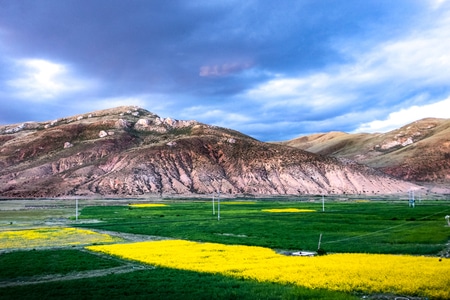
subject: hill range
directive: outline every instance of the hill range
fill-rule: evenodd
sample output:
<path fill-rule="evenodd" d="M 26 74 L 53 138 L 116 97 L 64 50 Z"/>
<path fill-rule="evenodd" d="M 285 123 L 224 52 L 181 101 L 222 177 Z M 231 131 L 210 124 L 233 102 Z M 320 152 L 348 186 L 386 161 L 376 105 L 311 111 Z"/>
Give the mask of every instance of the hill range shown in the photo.
<path fill-rule="evenodd" d="M 304 136 L 282 143 L 296 148 L 323 155 L 351 160 L 371 167 L 398 178 L 427 186 L 434 192 L 449 193 L 450 187 L 450 119 L 425 118 L 386 133 L 362 133 L 350 134 L 342 132 L 333 132 Z"/>
<path fill-rule="evenodd" d="M 210 195 L 214 192 L 229 196 L 353 194 L 351 195 L 373 195 L 406 194 L 410 189 L 426 191 L 424 187 L 416 184 L 436 182 L 445 187 L 449 180 L 449 120 L 435 120 L 421 121 L 400 129 L 395 133 L 372 135 L 350 135 L 342 133 L 332 133 L 305 137 L 282 143 L 265 143 L 233 130 L 205 124 L 195 121 L 183 121 L 160 117 L 140 107 L 127 106 L 103 110 L 45 122 L 30 122 L 0 126 L 0 198 L 65 197 L 108 197 L 187 196 Z M 408 163 L 412 166 L 418 162 L 413 156 L 418 154 L 427 155 L 426 164 L 408 170 Z M 427 150 L 433 141 L 433 151 Z"/>

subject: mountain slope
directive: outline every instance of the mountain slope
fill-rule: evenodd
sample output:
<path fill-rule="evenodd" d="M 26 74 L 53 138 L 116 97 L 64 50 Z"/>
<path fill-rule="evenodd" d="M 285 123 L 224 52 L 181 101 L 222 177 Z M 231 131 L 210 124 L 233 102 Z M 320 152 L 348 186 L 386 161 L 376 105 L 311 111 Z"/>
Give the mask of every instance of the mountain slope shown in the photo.
<path fill-rule="evenodd" d="M 427 118 L 412 123 L 395 130 L 382 134 L 350 134 L 339 132 L 332 132 L 301 137 L 281 143 L 315 153 L 353 160 L 359 163 L 365 164 L 401 179 L 423 183 L 450 187 L 450 119 L 441 119 Z"/>
<path fill-rule="evenodd" d="M 333 193 L 340 194 L 380 194 L 403 193 L 411 188 L 419 188 L 413 184 L 395 179 L 368 167 L 347 161 L 315 154 L 290 147 L 260 142 L 233 130 L 207 125 L 194 121 L 182 121 L 161 118 L 156 115 L 138 107 L 120 107 L 42 123 L 26 123 L 0 127 L 0 197 L 48 197 L 76 195 L 81 196 L 131 196 L 152 194 L 159 195 L 173 194 L 184 195 L 207 194 L 217 190 L 229 194 L 249 194 L 288 195 Z"/>

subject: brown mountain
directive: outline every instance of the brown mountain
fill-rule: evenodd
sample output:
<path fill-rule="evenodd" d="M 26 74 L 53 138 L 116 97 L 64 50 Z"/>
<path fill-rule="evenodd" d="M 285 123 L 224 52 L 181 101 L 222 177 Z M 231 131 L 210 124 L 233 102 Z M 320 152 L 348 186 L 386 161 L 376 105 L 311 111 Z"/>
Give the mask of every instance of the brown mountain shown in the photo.
<path fill-rule="evenodd" d="M 282 144 L 291 146 L 308 151 L 319 154 L 348 159 L 364 164 L 401 179 L 429 185 L 442 190 L 450 191 L 450 119 L 443 119 L 427 118 L 412 123 L 395 130 L 385 133 L 368 134 L 364 133 L 354 134 L 349 134 L 341 132 L 331 132 L 300 137 L 283 143 Z"/>
<path fill-rule="evenodd" d="M 238 132 L 193 121 L 180 121 L 168 118 L 164 119 L 139 107 L 120 107 L 41 123 L 31 122 L 0 127 L 0 197 L 26 197 L 103 196 L 176 195 L 208 194 L 219 190 L 224 194 L 240 195 L 247 194 L 288 195 L 333 193 L 340 194 L 382 194 L 403 193 L 412 188 L 420 188 L 413 184 L 393 178 L 371 168 L 349 161 L 315 154 L 291 147 L 261 142 Z"/>

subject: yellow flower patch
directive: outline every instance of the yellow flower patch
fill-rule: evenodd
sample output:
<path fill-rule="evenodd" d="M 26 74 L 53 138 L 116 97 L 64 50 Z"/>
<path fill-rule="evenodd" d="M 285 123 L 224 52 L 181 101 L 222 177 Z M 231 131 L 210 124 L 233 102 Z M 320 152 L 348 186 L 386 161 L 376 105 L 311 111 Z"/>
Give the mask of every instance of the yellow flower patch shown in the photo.
<path fill-rule="evenodd" d="M 129 204 L 129 206 L 139 208 L 158 207 L 163 207 L 168 205 L 164 204 Z"/>
<path fill-rule="evenodd" d="M 65 227 L 53 227 L 51 228 L 45 228 L 11 231 L 0 231 L 0 249 L 24 248 L 47 247 L 56 247 L 72 245 L 82 245 L 98 243 L 111 243 L 120 240 L 109 235 L 99 233 L 89 230 Z"/>
<path fill-rule="evenodd" d="M 286 208 L 282 209 L 265 209 L 261 210 L 264 212 L 277 213 L 285 213 L 283 212 L 290 213 L 307 212 L 315 212 L 316 210 L 309 209 L 305 209 L 289 208 Z"/>
<path fill-rule="evenodd" d="M 142 242 L 130 244 L 120 244 L 86 247 L 90 250 L 118 256 L 127 259 L 131 259 L 158 266 L 209 273 L 218 273 L 234 277 L 249 279 L 264 282 L 272 282 L 297 285 L 312 288 L 320 288 L 346 292 L 389 293 L 427 296 L 445 299 L 450 299 L 450 260 L 445 259 L 441 261 L 434 257 L 420 257 L 401 255 L 347 254 L 337 254 L 313 257 L 284 256 L 268 248 L 252 246 L 228 245 L 209 243 L 200 243 L 181 240 L 167 240 L 163 241 Z"/>

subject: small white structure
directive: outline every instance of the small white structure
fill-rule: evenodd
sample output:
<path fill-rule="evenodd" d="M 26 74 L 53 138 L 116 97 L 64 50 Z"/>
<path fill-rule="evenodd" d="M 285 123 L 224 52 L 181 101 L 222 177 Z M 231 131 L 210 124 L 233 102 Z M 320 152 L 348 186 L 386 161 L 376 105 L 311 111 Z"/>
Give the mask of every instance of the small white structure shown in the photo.
<path fill-rule="evenodd" d="M 450 215 L 446 215 L 445 218 L 447 222 L 449 227 L 450 227 Z"/>
<path fill-rule="evenodd" d="M 292 255 L 295 256 L 315 256 L 316 254 L 316 252 L 304 251 L 300 251 L 296 252 L 293 252 Z"/>

